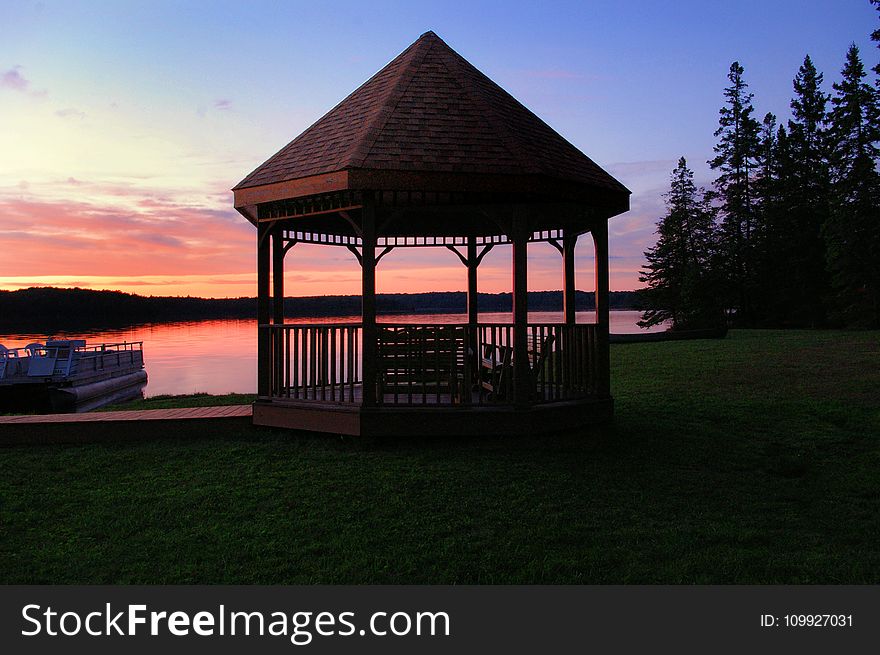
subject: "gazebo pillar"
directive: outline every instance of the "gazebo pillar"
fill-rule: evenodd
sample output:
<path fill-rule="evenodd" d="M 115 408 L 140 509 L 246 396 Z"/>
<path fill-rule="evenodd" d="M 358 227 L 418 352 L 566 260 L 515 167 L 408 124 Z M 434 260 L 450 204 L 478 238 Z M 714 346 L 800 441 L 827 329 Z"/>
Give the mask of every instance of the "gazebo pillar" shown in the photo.
<path fill-rule="evenodd" d="M 271 223 L 259 223 L 257 231 L 257 312 L 258 334 L 258 379 L 257 384 L 259 396 L 266 397 L 270 395 L 271 389 L 271 332 L 268 327 L 270 320 L 270 266 L 271 260 L 270 241 Z"/>
<path fill-rule="evenodd" d="M 284 258 L 285 256 L 283 238 L 283 230 L 279 224 L 272 232 L 272 280 L 273 284 L 272 301 L 273 323 L 280 325 L 284 323 Z"/>
<path fill-rule="evenodd" d="M 472 365 L 472 371 L 478 371 L 479 356 L 478 349 L 478 280 L 477 275 L 478 263 L 476 237 L 470 234 L 467 243 L 467 307 L 469 346 L 471 351 Z"/>
<path fill-rule="evenodd" d="M 562 252 L 563 260 L 563 306 L 564 324 L 573 326 L 576 322 L 576 297 L 575 274 L 575 249 L 577 238 L 577 234 L 571 235 L 566 231 L 563 236 Z"/>
<path fill-rule="evenodd" d="M 365 191 L 363 195 L 362 222 L 362 245 L 361 254 L 362 276 L 362 365 L 362 406 L 371 407 L 376 406 L 376 369 L 378 332 L 376 322 L 376 291 L 375 287 L 376 267 L 376 230 L 375 209 L 372 196 Z"/>
<path fill-rule="evenodd" d="M 598 369 L 597 392 L 600 397 L 605 398 L 610 397 L 610 353 L 609 336 L 610 326 L 609 289 L 610 285 L 608 235 L 607 220 L 599 220 L 593 227 L 592 231 L 595 253 L 595 295 L 597 334 L 597 351 Z"/>
<path fill-rule="evenodd" d="M 531 392 L 531 373 L 528 356 L 528 303 L 527 266 L 528 218 L 523 208 L 518 208 L 513 219 L 511 239 L 512 243 L 512 266 L 513 334 L 514 394 L 514 405 L 521 406 L 528 404 Z"/>

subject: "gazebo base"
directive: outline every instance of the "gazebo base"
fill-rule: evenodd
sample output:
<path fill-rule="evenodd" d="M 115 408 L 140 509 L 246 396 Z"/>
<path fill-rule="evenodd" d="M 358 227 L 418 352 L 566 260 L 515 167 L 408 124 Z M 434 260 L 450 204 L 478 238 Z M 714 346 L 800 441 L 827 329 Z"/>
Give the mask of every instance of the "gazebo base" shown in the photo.
<path fill-rule="evenodd" d="M 613 402 L 611 398 L 589 398 L 576 400 L 540 404 L 522 408 L 507 406 L 468 406 L 456 407 L 388 406 L 369 408 L 352 405 L 281 400 L 258 400 L 253 406 L 253 421 L 254 425 L 357 436 L 448 436 L 519 435 L 556 432 L 592 426 L 610 421 L 613 413 Z"/>

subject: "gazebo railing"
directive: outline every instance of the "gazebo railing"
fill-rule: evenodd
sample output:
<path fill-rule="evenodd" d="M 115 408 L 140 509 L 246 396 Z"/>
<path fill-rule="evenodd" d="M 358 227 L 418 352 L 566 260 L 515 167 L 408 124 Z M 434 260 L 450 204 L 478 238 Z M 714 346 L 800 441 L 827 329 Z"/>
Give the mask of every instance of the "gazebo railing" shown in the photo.
<path fill-rule="evenodd" d="M 529 401 L 533 403 L 553 402 L 587 397 L 596 394 L 599 371 L 597 353 L 597 326 L 593 324 L 528 324 L 527 329 L 527 353 L 531 378 L 525 383 L 529 390 Z M 514 369 L 513 326 L 509 324 L 479 324 L 477 344 L 480 368 L 480 404 L 510 404 L 514 392 Z"/>
<path fill-rule="evenodd" d="M 402 405 L 470 405 L 472 400 L 472 359 L 469 355 L 468 326 L 459 324 L 378 324 L 377 360 L 378 404 Z"/>
<path fill-rule="evenodd" d="M 528 380 L 515 381 L 514 325 L 498 323 L 480 323 L 474 335 L 468 324 L 400 324 L 380 323 L 377 327 L 376 362 L 376 403 L 381 406 L 420 405 L 457 406 L 513 404 L 516 385 L 525 384 L 527 402 L 535 404 L 586 398 L 598 394 L 599 370 L 597 324 L 536 323 L 527 325 Z M 261 362 L 260 375 L 264 375 L 271 399 L 357 404 L 362 401 L 362 330 L 360 324 L 286 324 L 261 326 L 260 331 L 269 355 L 268 367 Z"/>
<path fill-rule="evenodd" d="M 261 326 L 261 338 L 267 339 L 271 367 L 265 373 L 271 381 L 270 396 L 276 398 L 344 403 L 358 403 L 362 371 L 360 354 L 362 333 L 360 324 L 286 324 L 280 325 Z"/>

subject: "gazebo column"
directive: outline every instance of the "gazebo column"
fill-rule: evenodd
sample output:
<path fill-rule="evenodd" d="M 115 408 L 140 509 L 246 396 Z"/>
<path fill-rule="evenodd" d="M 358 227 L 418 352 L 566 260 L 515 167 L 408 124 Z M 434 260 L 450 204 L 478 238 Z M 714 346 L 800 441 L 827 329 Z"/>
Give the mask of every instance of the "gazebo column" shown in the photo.
<path fill-rule="evenodd" d="M 472 371 L 477 372 L 479 360 L 478 345 L 478 280 L 477 276 L 479 261 L 477 255 L 476 237 L 471 234 L 468 238 L 467 247 L 467 306 L 469 345 L 472 361 Z"/>
<path fill-rule="evenodd" d="M 375 287 L 376 269 L 376 230 L 375 209 L 372 196 L 364 191 L 362 214 L 362 245 L 361 254 L 362 276 L 362 357 L 362 406 L 367 407 L 376 406 L 376 377 L 377 343 L 378 335 L 376 321 L 376 291 Z"/>
<path fill-rule="evenodd" d="M 562 251 L 563 261 L 563 309 L 564 321 L 566 325 L 574 325 L 576 322 L 576 298 L 575 275 L 575 248 L 577 239 L 577 235 L 570 235 L 566 232 L 563 237 Z"/>
<path fill-rule="evenodd" d="M 284 324 L 284 261 L 285 253 L 283 241 L 283 230 L 280 224 L 276 224 L 272 231 L 272 324 L 279 326 Z M 280 391 L 284 384 L 284 372 L 283 359 L 285 355 L 283 348 L 284 333 L 281 329 L 272 331 L 271 343 L 272 375 L 273 382 L 271 388 Z"/>
<path fill-rule="evenodd" d="M 598 362 L 598 370 L 597 391 L 599 396 L 605 398 L 610 397 L 610 357 L 609 334 L 610 328 L 609 289 L 610 285 L 609 264 L 608 231 L 607 220 L 601 219 L 593 227 L 592 231 L 595 253 L 595 295 L 597 334 L 596 355 Z"/>
<path fill-rule="evenodd" d="M 512 266 L 513 288 L 512 293 L 513 325 L 514 405 L 521 406 L 528 404 L 531 393 L 531 373 L 528 356 L 528 305 L 527 266 L 528 218 L 523 208 L 519 208 L 513 219 L 511 236 L 512 246 Z"/>
<path fill-rule="evenodd" d="M 259 223 L 257 231 L 257 283 L 258 365 L 258 397 L 268 397 L 271 392 L 271 331 L 268 326 L 270 319 L 270 265 L 271 261 L 270 242 L 271 223 Z"/>
<path fill-rule="evenodd" d="M 272 302 L 273 323 L 279 325 L 284 323 L 284 259 L 285 255 L 283 239 L 283 230 L 279 225 L 272 232 L 272 279 L 273 283 Z"/>

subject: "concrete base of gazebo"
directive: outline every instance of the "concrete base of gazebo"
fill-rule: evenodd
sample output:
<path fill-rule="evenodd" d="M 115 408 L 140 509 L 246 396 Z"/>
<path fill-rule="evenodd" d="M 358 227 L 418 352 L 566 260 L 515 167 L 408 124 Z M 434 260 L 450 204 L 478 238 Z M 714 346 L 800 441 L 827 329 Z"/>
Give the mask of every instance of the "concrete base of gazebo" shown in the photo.
<path fill-rule="evenodd" d="M 613 400 L 609 399 L 587 399 L 532 406 L 520 409 L 513 407 L 474 406 L 457 408 L 422 406 L 364 408 L 359 406 L 307 403 L 274 400 L 257 401 L 253 408 L 253 421 L 255 425 L 357 436 L 379 437 L 450 436 L 509 436 L 547 433 L 579 429 L 607 422 L 612 418 Z"/>

